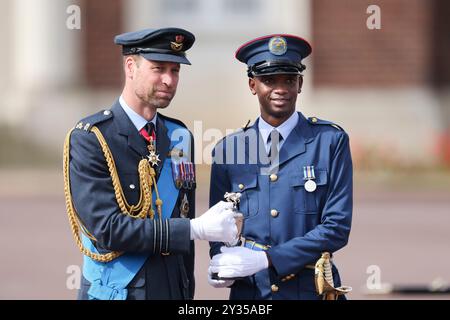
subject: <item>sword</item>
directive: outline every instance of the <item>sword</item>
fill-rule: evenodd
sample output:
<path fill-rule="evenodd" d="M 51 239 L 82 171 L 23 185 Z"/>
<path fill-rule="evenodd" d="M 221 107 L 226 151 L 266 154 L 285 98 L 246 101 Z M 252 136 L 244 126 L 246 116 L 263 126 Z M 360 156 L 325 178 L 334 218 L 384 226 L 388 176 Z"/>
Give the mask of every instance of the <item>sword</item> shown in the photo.
<path fill-rule="evenodd" d="M 230 193 L 226 192 L 224 196 L 227 202 L 231 202 L 233 205 L 232 209 L 234 213 L 234 217 L 238 231 L 237 238 L 233 241 L 229 243 L 224 243 L 228 247 L 238 246 L 242 243 L 241 239 L 243 227 L 244 219 L 243 214 L 238 212 L 239 208 L 241 193 Z M 218 277 L 218 273 L 212 273 L 211 278 L 215 280 L 236 280 L 243 279 L 246 277 L 226 278 Z"/>
<path fill-rule="evenodd" d="M 340 295 L 344 295 L 352 291 L 352 288 L 348 286 L 343 286 L 335 288 L 334 283 L 332 272 L 332 266 L 331 257 L 329 252 L 323 252 L 320 259 L 316 262 L 315 267 L 315 282 L 316 290 L 318 294 L 323 296 L 323 300 L 337 300 Z"/>

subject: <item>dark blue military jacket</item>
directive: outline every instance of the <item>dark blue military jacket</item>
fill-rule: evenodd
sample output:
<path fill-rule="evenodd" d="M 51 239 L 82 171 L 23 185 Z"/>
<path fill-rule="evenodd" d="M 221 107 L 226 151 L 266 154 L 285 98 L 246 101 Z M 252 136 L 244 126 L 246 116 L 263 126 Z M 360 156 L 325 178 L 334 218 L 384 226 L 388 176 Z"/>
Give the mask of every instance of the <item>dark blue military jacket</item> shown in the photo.
<path fill-rule="evenodd" d="M 240 210 L 244 215 L 243 238 L 271 248 L 267 250 L 273 265 L 253 276 L 235 282 L 231 289 L 230 299 L 318 299 L 314 283 L 314 270 L 304 267 L 316 262 L 324 251 L 335 252 L 347 244 L 351 226 L 352 210 L 352 164 L 348 135 L 337 125 L 315 118 L 306 119 L 300 112 L 297 125 L 286 139 L 279 152 L 279 167 L 270 169 L 264 145 L 258 131 L 258 123 L 245 130 L 241 130 L 227 137 L 218 144 L 213 153 L 210 193 L 210 206 L 222 200 L 225 192 L 242 192 Z M 312 192 L 305 191 L 304 167 L 314 165 L 316 190 Z M 220 243 L 211 243 L 211 257 L 219 252 Z M 341 286 L 337 269 L 333 267 L 335 286 Z"/>
<path fill-rule="evenodd" d="M 124 194 L 129 204 L 138 204 L 140 191 L 138 164 L 148 153 L 145 140 L 141 137 L 117 100 L 110 110 L 100 112 L 82 120 L 72 134 L 70 141 L 70 174 L 72 195 L 75 208 L 86 229 L 97 239 L 96 246 L 100 253 L 111 251 L 123 251 L 127 253 L 147 253 L 149 257 L 144 265 L 128 286 L 128 299 L 192 299 L 194 294 L 194 243 L 190 239 L 190 219 L 195 217 L 195 195 L 194 190 L 181 189 L 178 199 L 168 223 L 132 218 L 121 213 L 116 200 L 110 174 L 100 145 L 95 135 L 89 129 L 95 125 L 102 133 L 113 155 Z M 157 170 L 158 174 L 169 152 L 170 142 L 165 124 L 165 120 L 175 122 L 185 127 L 180 121 L 158 114 L 157 123 L 157 148 L 161 161 Z M 189 203 L 188 218 L 180 218 L 181 199 L 186 193 Z M 79 299 L 86 299 L 90 284 L 83 276 Z M 161 252 L 170 252 L 170 255 L 162 255 Z M 159 192 L 164 193 L 160 186 Z"/>

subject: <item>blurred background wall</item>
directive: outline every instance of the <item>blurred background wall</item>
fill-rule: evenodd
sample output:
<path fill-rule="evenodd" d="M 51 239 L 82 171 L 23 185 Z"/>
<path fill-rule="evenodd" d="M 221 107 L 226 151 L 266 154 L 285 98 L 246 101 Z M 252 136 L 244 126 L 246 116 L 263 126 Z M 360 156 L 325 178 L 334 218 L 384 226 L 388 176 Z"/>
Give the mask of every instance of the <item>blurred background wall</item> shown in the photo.
<path fill-rule="evenodd" d="M 259 113 L 258 103 L 248 90 L 245 66 L 234 59 L 234 52 L 243 43 L 258 36 L 276 33 L 291 33 L 308 39 L 313 47 L 313 54 L 306 60 L 305 83 L 296 108 L 307 116 L 315 116 L 336 122 L 349 133 L 355 168 L 355 204 L 354 237 L 341 259 L 351 264 L 355 256 L 364 257 L 364 247 L 352 247 L 352 243 L 365 243 L 381 253 L 401 236 L 414 238 L 421 229 L 423 211 L 436 212 L 427 232 L 439 235 L 437 240 L 444 249 L 450 240 L 442 228 L 449 226 L 448 210 L 450 151 L 450 2 L 442 0 L 339 0 L 283 0 L 277 1 L 259 0 L 3 0 L 0 5 L 0 35 L 3 43 L 0 52 L 0 223 L 0 237 L 7 253 L 0 268 L 0 298 L 74 298 L 74 291 L 66 289 L 66 266 L 81 264 L 81 258 L 73 244 L 65 215 L 61 166 L 63 142 L 66 132 L 84 116 L 109 107 L 120 94 L 123 81 L 120 47 L 113 45 L 113 37 L 117 34 L 142 28 L 173 26 L 185 28 L 196 34 L 196 43 L 187 54 L 193 66 L 182 66 L 178 92 L 170 107 L 163 113 L 183 120 L 196 135 L 199 184 L 199 215 L 207 206 L 209 175 L 209 149 L 219 137 L 203 132 L 214 127 L 224 134 L 255 120 Z M 410 215 L 396 222 L 410 227 L 383 243 L 378 240 L 390 223 L 374 206 L 391 201 L 396 203 L 395 211 L 407 213 L 418 209 L 416 220 Z M 198 258 L 199 298 L 226 298 L 226 291 L 212 293 L 204 278 L 207 262 Z M 345 266 L 354 286 L 364 286 L 368 261 L 363 260 L 359 269 Z M 366 24 L 371 15 L 367 10 L 370 5 L 377 5 L 381 11 L 381 29 L 370 30 Z M 74 14 L 73 5 L 80 9 L 80 29 L 67 28 Z M 364 231 L 378 221 L 384 221 L 372 240 Z M 426 253 L 432 246 L 437 251 L 434 240 L 418 242 Z M 393 206 L 387 204 L 383 214 L 390 216 Z M 208 250 L 204 244 L 199 244 L 198 252 Z M 396 260 L 380 255 L 391 262 L 395 269 Z M 410 242 L 400 245 L 399 250 L 411 246 Z"/>
<path fill-rule="evenodd" d="M 123 79 L 120 47 L 114 45 L 112 39 L 117 33 L 146 27 L 179 26 L 190 30 L 198 37 L 195 45 L 188 53 L 194 66 L 183 67 L 178 95 L 166 113 L 180 117 L 190 124 L 201 119 L 204 127 L 235 129 L 258 115 L 258 106 L 248 90 L 244 66 L 234 58 L 234 51 L 244 42 L 254 37 L 271 33 L 293 33 L 311 40 L 314 50 L 312 56 L 306 60 L 305 86 L 297 108 L 306 114 L 331 119 L 351 133 L 355 159 L 360 166 L 384 166 L 383 161 L 403 167 L 449 165 L 449 129 L 450 37 L 447 16 L 449 4 L 443 0 L 423 1 L 419 0 L 371 1 L 346 0 L 340 1 L 306 1 L 230 0 L 208 1 L 194 0 L 70 1 L 38 0 L 2 1 L 2 60 L 0 124 L 6 135 L 14 133 L 12 139 L 22 139 L 39 149 L 59 154 L 61 138 L 70 126 L 87 113 L 109 107 L 120 92 Z M 369 16 L 365 11 L 373 3 L 381 8 L 381 30 L 369 30 L 365 23 Z M 74 3 L 80 7 L 81 29 L 70 30 L 65 26 L 70 14 L 65 10 Z M 1 163 L 6 165 L 13 160 L 11 144 L 2 145 Z M 33 125 L 19 133 L 13 129 L 31 114 Z"/>

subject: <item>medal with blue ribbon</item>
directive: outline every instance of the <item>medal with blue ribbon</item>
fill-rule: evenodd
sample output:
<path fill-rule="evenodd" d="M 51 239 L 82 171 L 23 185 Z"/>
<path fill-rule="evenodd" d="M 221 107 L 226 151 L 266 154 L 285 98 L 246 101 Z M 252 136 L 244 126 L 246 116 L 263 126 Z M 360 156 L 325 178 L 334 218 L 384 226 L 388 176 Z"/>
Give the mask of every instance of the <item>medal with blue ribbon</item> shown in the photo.
<path fill-rule="evenodd" d="M 304 176 L 304 180 L 306 180 L 304 187 L 307 192 L 312 192 L 316 190 L 317 186 L 314 180 L 315 178 L 314 166 L 304 166 L 303 169 Z"/>

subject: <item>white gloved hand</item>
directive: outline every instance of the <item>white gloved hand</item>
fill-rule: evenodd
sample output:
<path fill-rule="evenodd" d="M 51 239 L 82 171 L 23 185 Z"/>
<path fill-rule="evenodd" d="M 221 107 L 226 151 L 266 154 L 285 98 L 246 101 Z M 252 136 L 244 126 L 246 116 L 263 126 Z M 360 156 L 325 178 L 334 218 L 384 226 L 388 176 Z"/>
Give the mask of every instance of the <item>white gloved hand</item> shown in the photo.
<path fill-rule="evenodd" d="M 215 255 L 210 262 L 210 269 L 211 273 L 218 273 L 218 276 L 222 278 L 229 278 L 244 277 L 252 275 L 264 269 L 268 268 L 268 259 L 266 253 L 263 251 L 255 251 L 245 247 L 221 247 L 221 254 Z"/>
<path fill-rule="evenodd" d="M 209 267 L 208 270 L 208 283 L 215 288 L 225 288 L 230 286 L 234 284 L 234 280 L 218 280 L 212 279 L 212 274 L 211 267 Z"/>
<path fill-rule="evenodd" d="M 220 201 L 199 217 L 194 219 L 190 220 L 191 232 L 191 240 L 205 240 L 210 241 L 231 242 L 237 238 L 237 227 L 234 218 L 234 213 L 232 210 L 232 203 Z"/>

